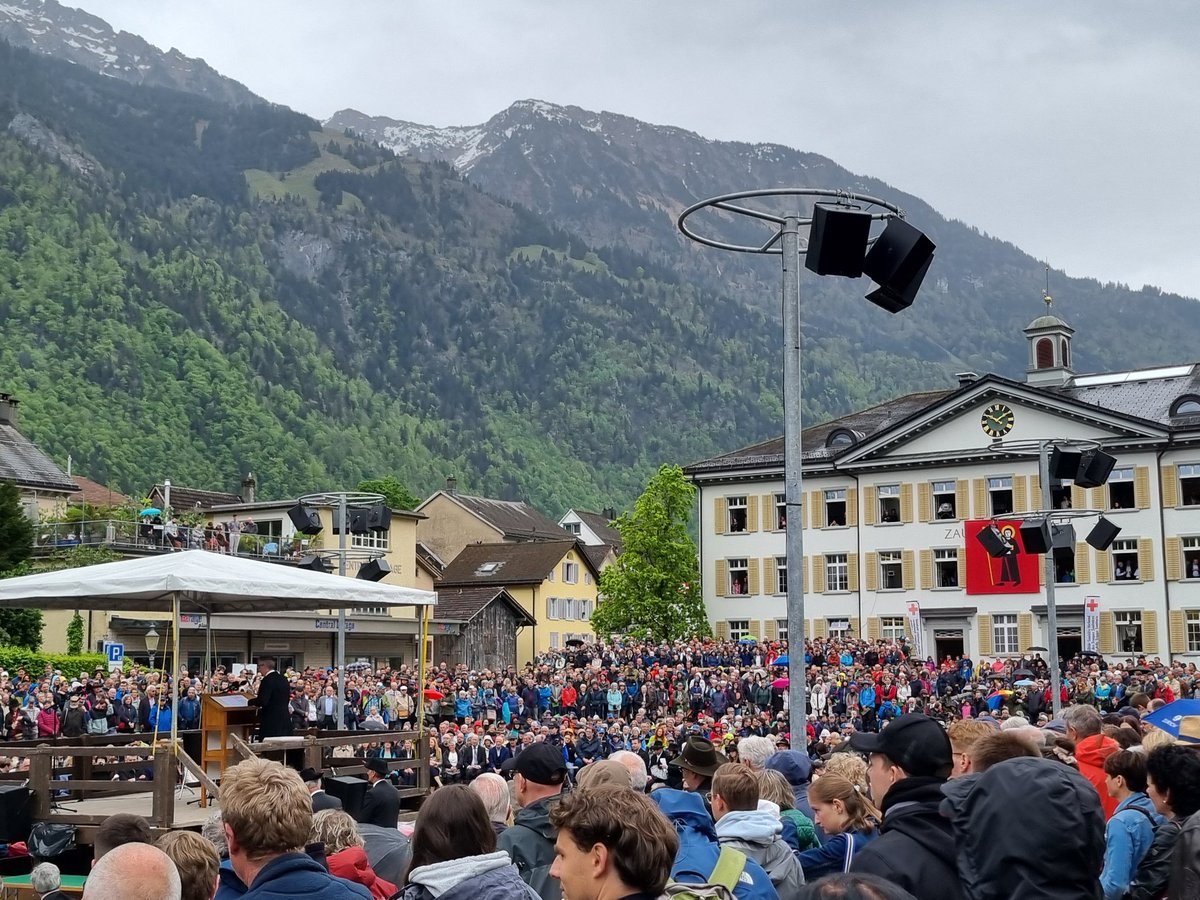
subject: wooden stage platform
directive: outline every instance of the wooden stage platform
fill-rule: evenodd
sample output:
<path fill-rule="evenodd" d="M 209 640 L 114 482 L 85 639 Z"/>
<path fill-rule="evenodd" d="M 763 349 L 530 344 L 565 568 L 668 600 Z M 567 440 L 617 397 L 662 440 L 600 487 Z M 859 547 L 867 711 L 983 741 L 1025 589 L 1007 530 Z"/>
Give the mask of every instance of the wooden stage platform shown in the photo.
<path fill-rule="evenodd" d="M 151 820 L 153 804 L 153 794 L 149 791 L 142 793 L 136 793 L 76 800 L 59 800 L 54 812 L 54 821 L 70 822 L 73 816 L 105 817 L 118 813 L 133 813 Z M 198 803 L 199 795 L 198 790 L 194 793 L 185 790 L 181 795 L 177 791 L 174 797 L 172 827 L 176 829 L 197 829 L 214 813 L 219 811 L 219 803 L 210 798 L 207 808 L 201 808 Z"/>

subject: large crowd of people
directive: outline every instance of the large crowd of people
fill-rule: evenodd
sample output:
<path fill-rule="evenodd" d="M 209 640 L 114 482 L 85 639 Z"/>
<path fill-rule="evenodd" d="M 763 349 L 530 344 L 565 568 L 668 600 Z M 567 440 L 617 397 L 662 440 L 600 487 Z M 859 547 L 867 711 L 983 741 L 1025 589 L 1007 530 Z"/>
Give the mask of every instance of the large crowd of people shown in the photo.
<path fill-rule="evenodd" d="M 279 690 L 287 716 L 272 727 L 298 733 L 310 728 L 362 731 L 361 741 L 338 751 L 365 760 L 370 786 L 356 822 L 322 788 L 322 771 L 271 773 L 304 791 L 311 832 L 277 837 L 292 862 L 268 873 L 275 885 L 255 895 L 264 870 L 229 860 L 262 859 L 261 848 L 245 849 L 225 803 L 237 780 L 222 783 L 226 861 L 219 870 L 222 896 L 272 896 L 327 875 L 357 883 L 373 897 L 534 896 L 549 900 L 615 896 L 587 879 L 605 872 L 633 896 L 659 896 L 666 881 L 717 882 L 734 870 L 735 897 L 867 896 L 966 897 L 1200 897 L 1200 758 L 1200 719 L 1182 718 L 1179 737 L 1148 725 L 1142 717 L 1175 699 L 1200 699 L 1195 664 L 1137 656 L 1116 661 L 1084 654 L 1063 662 L 1060 716 L 1053 715 L 1047 663 L 1038 652 L 998 660 L 916 659 L 904 642 L 833 639 L 807 642 L 805 734 L 790 732 L 785 644 L 748 641 L 588 645 L 547 652 L 520 668 L 481 672 L 440 660 L 422 678 L 413 667 L 352 670 L 340 705 L 335 670 L 273 671 L 269 662 L 245 686 L 229 672 L 180 673 L 178 710 L 165 674 L 137 668 L 110 673 L 0 672 L 5 740 L 130 733 L 149 740 L 177 715 L 180 729 L 197 727 L 201 694 L 242 689 Z M 401 805 L 395 787 L 417 783 L 417 747 L 390 734 L 413 727 L 424 711 L 433 794 L 421 806 L 411 844 L 396 850 Z M 622 868 L 627 857 L 642 863 L 670 849 L 670 865 L 647 881 Z M 603 829 L 613 810 L 640 826 L 626 838 Z M 148 777 L 144 761 L 134 760 L 114 777 Z M 20 743 L 10 743 L 4 768 L 21 768 Z M 657 841 L 655 853 L 622 842 Z"/>

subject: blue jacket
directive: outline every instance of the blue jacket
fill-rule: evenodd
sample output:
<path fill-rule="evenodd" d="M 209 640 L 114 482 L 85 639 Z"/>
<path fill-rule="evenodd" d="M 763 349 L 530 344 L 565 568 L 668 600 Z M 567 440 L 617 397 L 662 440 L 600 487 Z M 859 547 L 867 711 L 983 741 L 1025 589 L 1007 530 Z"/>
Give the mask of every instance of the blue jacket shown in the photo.
<path fill-rule="evenodd" d="M 672 880 L 684 883 L 706 883 L 721 853 L 714 824 L 699 794 L 664 788 L 650 793 L 651 798 L 672 823 L 679 837 L 680 845 L 670 876 Z M 748 858 L 734 896 L 740 900 L 778 900 L 778 895 L 767 874 L 757 862 Z"/>
<path fill-rule="evenodd" d="M 216 900 L 233 900 L 240 897 L 246 900 L 331 900 L 373 900 L 370 891 L 365 887 L 334 876 L 305 853 L 290 853 L 273 860 L 262 869 L 247 891 L 226 861 L 222 865 Z"/>
<path fill-rule="evenodd" d="M 819 847 L 807 850 L 797 854 L 804 873 L 806 882 L 814 881 L 826 875 L 843 872 L 846 860 L 847 842 L 853 837 L 855 854 L 876 837 L 877 833 L 850 832 L 831 835 Z"/>
<path fill-rule="evenodd" d="M 1164 820 L 1145 793 L 1137 792 L 1121 802 L 1106 826 L 1106 840 L 1103 869 L 1100 880 L 1105 900 L 1114 900 L 1121 897 L 1132 881 L 1138 866 L 1153 841 L 1154 828 Z M 1138 810 L 1148 813 L 1149 817 Z"/>

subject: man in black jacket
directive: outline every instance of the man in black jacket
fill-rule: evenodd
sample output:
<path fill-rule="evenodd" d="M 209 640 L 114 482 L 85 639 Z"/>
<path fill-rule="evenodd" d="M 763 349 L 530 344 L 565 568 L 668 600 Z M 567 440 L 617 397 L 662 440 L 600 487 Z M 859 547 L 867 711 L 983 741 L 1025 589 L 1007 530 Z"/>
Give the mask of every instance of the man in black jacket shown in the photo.
<path fill-rule="evenodd" d="M 913 713 L 901 716 L 879 733 L 856 733 L 850 737 L 850 748 L 870 755 L 868 777 L 873 798 L 884 814 L 880 837 L 856 854 L 850 871 L 879 876 L 926 900 L 965 900 L 956 865 L 954 833 L 950 822 L 940 814 L 941 789 L 952 769 L 951 743 L 941 724 L 926 716 Z"/>
<path fill-rule="evenodd" d="M 289 736 L 293 733 L 289 710 L 290 696 L 290 687 L 286 678 L 275 670 L 276 661 L 274 657 L 264 656 L 258 659 L 258 670 L 263 673 L 256 696 L 250 700 L 251 704 L 259 707 L 260 715 L 259 737 L 261 741 L 268 738 Z"/>
<path fill-rule="evenodd" d="M 400 808 L 400 798 L 396 789 L 387 778 L 387 769 L 386 762 L 378 757 L 366 760 L 368 787 L 363 799 L 358 821 L 365 824 L 370 824 L 393 829 L 397 828 Z"/>
<path fill-rule="evenodd" d="M 313 812 L 329 809 L 342 810 L 343 806 L 341 799 L 328 794 L 323 790 L 323 771 L 309 767 L 300 771 L 301 778 L 304 782 L 311 795 Z"/>

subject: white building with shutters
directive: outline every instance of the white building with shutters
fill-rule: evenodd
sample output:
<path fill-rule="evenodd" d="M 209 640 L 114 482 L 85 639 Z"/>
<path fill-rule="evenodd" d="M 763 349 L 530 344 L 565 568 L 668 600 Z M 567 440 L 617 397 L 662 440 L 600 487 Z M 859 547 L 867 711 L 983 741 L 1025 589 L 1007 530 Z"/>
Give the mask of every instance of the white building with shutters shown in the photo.
<path fill-rule="evenodd" d="M 967 589 L 967 521 L 998 519 L 1039 508 L 1041 492 L 1036 458 L 1006 456 L 989 449 L 992 431 L 1004 431 L 1005 440 L 1082 439 L 1101 441 L 1118 462 L 1105 487 L 1087 490 L 1068 483 L 1055 489 L 1054 506 L 1099 510 L 1122 531 L 1109 550 L 1098 552 L 1083 542 L 1096 518 L 1075 519 L 1076 541 L 1054 549 L 1060 651 L 1072 655 L 1081 645 L 1085 598 L 1098 597 L 1101 613 L 1100 650 L 1107 654 L 1200 655 L 1200 363 L 1129 372 L 1077 375 L 1071 367 L 1072 328 L 1056 316 L 1045 314 L 1026 327 L 1030 363 L 1023 383 L 998 376 L 963 376 L 957 389 L 913 394 L 804 430 L 804 527 L 806 627 L 810 636 L 852 632 L 872 638 L 905 634 L 910 604 L 919 604 L 921 645 L 927 655 L 966 654 L 976 659 L 1011 655 L 1049 641 L 1044 586 L 1031 593 Z M 786 570 L 783 444 L 781 437 L 693 464 L 684 469 L 699 489 L 699 538 L 704 601 L 718 636 L 786 637 Z"/>

